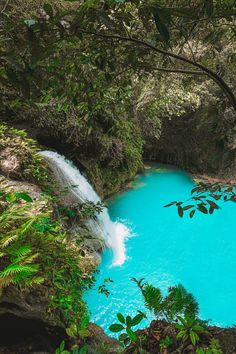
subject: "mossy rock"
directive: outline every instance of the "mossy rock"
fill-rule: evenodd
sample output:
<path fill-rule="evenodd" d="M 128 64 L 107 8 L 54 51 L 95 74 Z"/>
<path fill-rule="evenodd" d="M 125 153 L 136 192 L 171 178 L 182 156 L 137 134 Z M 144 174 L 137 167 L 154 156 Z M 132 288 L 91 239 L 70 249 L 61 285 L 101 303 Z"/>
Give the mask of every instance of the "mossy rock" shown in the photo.
<path fill-rule="evenodd" d="M 29 138 L 24 130 L 19 130 L 8 126 L 2 123 L 0 126 L 0 172 L 5 176 L 19 180 L 34 182 L 41 185 L 49 181 L 47 170 L 43 158 L 38 154 L 39 148 L 35 140 Z"/>

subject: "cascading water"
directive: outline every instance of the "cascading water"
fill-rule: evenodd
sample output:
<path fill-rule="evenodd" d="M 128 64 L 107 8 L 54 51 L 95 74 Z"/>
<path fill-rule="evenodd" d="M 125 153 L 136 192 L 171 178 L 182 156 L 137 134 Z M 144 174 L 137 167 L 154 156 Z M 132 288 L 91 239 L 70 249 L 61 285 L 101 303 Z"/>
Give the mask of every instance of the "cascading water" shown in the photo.
<path fill-rule="evenodd" d="M 100 197 L 96 193 L 91 185 L 87 180 L 80 172 L 78 168 L 74 166 L 72 162 L 68 160 L 63 156 L 53 151 L 42 151 L 40 153 L 49 163 L 63 184 L 70 192 L 79 203 L 90 202 L 96 203 L 101 201 Z M 103 208 L 102 212 L 96 215 L 96 219 L 91 219 L 87 222 L 87 226 L 93 235 L 104 238 L 107 247 L 111 248 L 113 251 L 113 266 L 122 265 L 126 259 L 125 250 L 125 240 L 129 235 L 129 230 L 122 222 L 112 222 L 109 216 L 107 209 Z"/>

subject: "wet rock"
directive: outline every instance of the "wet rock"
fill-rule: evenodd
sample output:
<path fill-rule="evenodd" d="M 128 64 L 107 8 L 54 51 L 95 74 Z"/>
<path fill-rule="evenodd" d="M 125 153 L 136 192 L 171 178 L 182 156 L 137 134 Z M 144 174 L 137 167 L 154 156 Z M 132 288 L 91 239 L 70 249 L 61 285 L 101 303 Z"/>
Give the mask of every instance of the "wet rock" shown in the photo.
<path fill-rule="evenodd" d="M 0 177 L 0 184 L 1 188 L 3 188 L 9 191 L 23 191 L 27 193 L 31 196 L 32 199 L 38 199 L 41 193 L 41 189 L 37 186 L 34 184 L 33 184 L 26 182 L 11 180 L 5 177 L 1 176 Z"/>
<path fill-rule="evenodd" d="M 5 175 L 8 177 L 16 177 L 20 175 L 22 168 L 20 159 L 16 154 L 12 153 L 12 150 L 8 147 L 1 151 L 0 156 L 0 171 Z"/>
<path fill-rule="evenodd" d="M 88 353 L 90 354 L 94 354 L 100 352 L 103 347 L 104 352 L 108 354 L 115 354 L 120 348 L 119 342 L 115 339 L 107 336 L 103 330 L 102 328 L 97 325 L 91 323 L 89 326 L 90 336 L 87 341 L 87 345 L 89 346 L 89 349 Z"/>
<path fill-rule="evenodd" d="M 47 311 L 48 305 L 49 289 L 46 285 L 42 285 L 34 289 L 31 288 L 21 289 L 11 286 L 4 289 L 2 292 L 0 300 L 0 316 L 7 314 L 12 314 L 20 318 L 25 319 L 35 319 L 46 322 L 50 325 L 56 326 L 62 325 L 56 315 L 56 313 L 49 315 Z"/>

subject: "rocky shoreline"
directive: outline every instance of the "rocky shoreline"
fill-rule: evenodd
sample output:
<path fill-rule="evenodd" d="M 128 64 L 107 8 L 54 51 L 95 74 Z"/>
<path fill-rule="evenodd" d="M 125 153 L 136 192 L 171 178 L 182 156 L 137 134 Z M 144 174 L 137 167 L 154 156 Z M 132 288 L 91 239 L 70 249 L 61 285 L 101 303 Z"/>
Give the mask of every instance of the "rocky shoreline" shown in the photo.
<path fill-rule="evenodd" d="M 194 179 L 195 183 L 199 183 L 201 182 L 215 184 L 215 183 L 225 185 L 230 185 L 235 186 L 236 184 L 236 178 L 223 178 L 217 177 L 210 175 L 202 174 L 204 175 L 193 174 L 193 181 Z"/>

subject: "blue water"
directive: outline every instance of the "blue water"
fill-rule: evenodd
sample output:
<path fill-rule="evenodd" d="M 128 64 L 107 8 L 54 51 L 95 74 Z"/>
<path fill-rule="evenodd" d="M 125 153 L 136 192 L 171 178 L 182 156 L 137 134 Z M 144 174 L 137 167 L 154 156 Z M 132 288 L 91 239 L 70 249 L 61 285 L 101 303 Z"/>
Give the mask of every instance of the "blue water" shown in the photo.
<path fill-rule="evenodd" d="M 191 220 L 187 215 L 181 219 L 177 214 L 175 207 L 165 208 L 163 206 L 174 200 L 182 201 L 189 197 L 193 184 L 189 176 L 180 171 L 153 168 L 141 175 L 135 180 L 133 188 L 118 195 L 109 201 L 109 213 L 113 220 L 122 220 L 131 227 L 135 235 L 126 241 L 126 254 L 128 258 L 122 266 L 112 267 L 112 253 L 107 249 L 103 254 L 102 259 L 94 288 L 85 294 L 92 320 L 103 328 L 107 333 L 111 334 L 108 329 L 110 325 L 116 321 L 116 313 L 120 312 L 127 315 L 135 315 L 138 310 L 145 310 L 140 292 L 134 282 L 130 281 L 131 277 L 143 278 L 155 285 L 159 286 L 165 292 L 169 286 L 181 283 L 196 297 L 200 306 L 200 314 L 202 319 L 211 319 L 211 323 L 223 326 L 236 324 L 236 235 L 235 231 L 236 221 L 235 216 L 236 206 L 233 202 L 224 203 L 221 209 L 216 211 L 213 215 L 206 215 L 199 212 Z M 103 284 L 104 278 L 111 278 L 114 282 L 106 285 L 111 294 L 108 298 L 103 294 L 98 294 L 98 286 Z M 142 322 L 140 327 L 146 326 L 146 322 Z"/>

